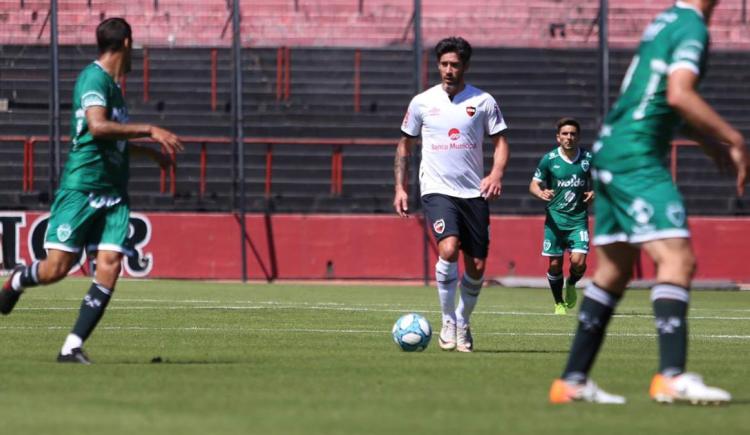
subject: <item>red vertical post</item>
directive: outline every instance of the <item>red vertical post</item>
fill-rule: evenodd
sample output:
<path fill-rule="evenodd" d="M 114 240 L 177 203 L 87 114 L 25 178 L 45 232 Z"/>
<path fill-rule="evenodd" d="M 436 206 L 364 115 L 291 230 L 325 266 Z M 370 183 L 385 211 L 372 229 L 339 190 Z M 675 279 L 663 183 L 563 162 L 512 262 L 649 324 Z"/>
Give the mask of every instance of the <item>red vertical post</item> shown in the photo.
<path fill-rule="evenodd" d="M 163 193 L 162 194 L 166 192 L 166 170 L 162 167 L 160 170 L 160 193 Z M 164 154 L 166 154 L 166 148 L 162 146 L 160 151 Z"/>
<path fill-rule="evenodd" d="M 148 103 L 149 99 L 150 63 L 148 49 L 144 47 L 143 52 L 143 101 Z"/>
<path fill-rule="evenodd" d="M 204 141 L 201 145 L 200 160 L 200 168 L 199 189 L 199 193 L 201 198 L 203 198 L 205 193 L 206 185 L 207 160 L 207 151 L 206 144 Z"/>
<path fill-rule="evenodd" d="M 123 97 L 126 95 L 126 75 L 123 74 L 120 78 L 120 86 Z"/>
<path fill-rule="evenodd" d="M 361 95 L 360 91 L 361 85 L 360 71 L 361 65 L 361 50 L 356 48 L 354 59 L 354 112 L 359 114 L 361 106 Z"/>
<path fill-rule="evenodd" d="M 677 178 L 677 150 L 678 146 L 676 142 L 672 142 L 671 147 L 671 152 L 670 165 L 671 173 L 673 180 L 673 182 L 676 182 Z"/>
<path fill-rule="evenodd" d="M 24 153 L 23 158 L 23 165 L 22 186 L 22 192 L 28 192 L 28 172 L 29 150 L 29 138 L 24 142 L 23 149 Z"/>
<path fill-rule="evenodd" d="M 341 195 L 343 190 L 343 148 L 339 147 L 338 157 L 337 174 L 337 195 Z"/>
<path fill-rule="evenodd" d="M 34 183 L 34 154 L 35 140 L 30 138 L 29 143 L 29 156 L 28 187 L 28 191 L 32 191 Z"/>
<path fill-rule="evenodd" d="M 291 72 L 291 51 L 289 47 L 285 47 L 285 57 L 284 80 L 284 100 L 287 101 L 290 99 L 290 94 Z"/>
<path fill-rule="evenodd" d="M 176 190 L 176 164 L 175 166 L 174 164 L 170 166 L 170 193 L 174 196 L 175 196 Z M 176 156 L 175 152 L 171 151 L 170 152 L 170 156 L 173 162 L 176 162 Z"/>
<path fill-rule="evenodd" d="M 283 78 L 284 52 L 282 46 L 277 49 L 276 81 L 276 100 L 280 101 L 282 97 L 283 82 Z"/>
<path fill-rule="evenodd" d="M 218 56 L 216 48 L 212 48 L 211 51 L 211 110 L 214 111 L 216 110 L 217 102 L 217 75 L 218 61 L 217 56 Z"/>
<path fill-rule="evenodd" d="M 331 168 L 330 185 L 331 183 L 330 192 L 331 196 L 336 195 L 337 175 L 337 147 L 334 147 L 332 151 L 331 160 Z"/>
<path fill-rule="evenodd" d="M 271 194 L 272 172 L 272 145 L 267 143 L 266 158 L 266 166 L 265 189 L 265 196 L 269 198 Z"/>

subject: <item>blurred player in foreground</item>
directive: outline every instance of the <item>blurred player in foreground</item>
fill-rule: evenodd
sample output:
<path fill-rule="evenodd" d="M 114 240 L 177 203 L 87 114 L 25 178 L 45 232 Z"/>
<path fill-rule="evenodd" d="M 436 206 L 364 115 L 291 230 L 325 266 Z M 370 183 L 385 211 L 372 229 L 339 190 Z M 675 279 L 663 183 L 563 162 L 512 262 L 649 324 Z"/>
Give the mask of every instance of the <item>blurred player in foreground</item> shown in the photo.
<path fill-rule="evenodd" d="M 597 264 L 592 283 L 587 286 L 580 309 L 578 326 L 567 364 L 560 379 L 555 380 L 549 392 L 550 402 L 563 403 L 579 400 L 598 403 L 625 404 L 625 397 L 606 393 L 589 378 L 589 372 L 604 339 L 607 326 L 631 276 L 635 259 L 641 249 L 656 263 L 657 277 L 651 293 L 659 346 L 659 368 L 651 383 L 650 397 L 657 402 L 721 403 L 731 401 L 731 395 L 722 389 L 706 386 L 699 375 L 686 372 L 688 303 L 695 264 L 683 201 L 664 163 L 676 128 L 684 120 L 687 134 L 696 139 L 720 166 L 727 161 L 736 173 L 736 188 L 739 195 L 744 193 L 748 167 L 748 154 L 743 136 L 723 119 L 697 92 L 696 88 L 706 69 L 709 39 L 707 24 L 718 1 L 712 0 L 685 0 L 662 12 L 644 31 L 640 45 L 623 80 L 620 96 L 604 121 L 598 140 L 593 146 L 593 176 L 595 193 L 595 238 Z"/>

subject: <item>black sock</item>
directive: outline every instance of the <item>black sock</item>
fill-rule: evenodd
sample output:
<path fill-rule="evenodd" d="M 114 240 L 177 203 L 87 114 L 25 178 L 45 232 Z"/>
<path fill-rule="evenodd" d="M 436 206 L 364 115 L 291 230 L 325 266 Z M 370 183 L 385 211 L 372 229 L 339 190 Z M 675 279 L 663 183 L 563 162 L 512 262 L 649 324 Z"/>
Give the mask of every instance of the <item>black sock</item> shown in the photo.
<path fill-rule="evenodd" d="M 577 270 L 575 270 L 572 266 L 569 270 L 568 284 L 571 285 L 575 285 L 583 276 L 586 270 L 586 266 L 584 263 L 583 267 L 582 267 Z"/>
<path fill-rule="evenodd" d="M 38 272 L 40 261 L 36 259 L 30 266 L 26 266 L 22 268 L 18 277 L 20 286 L 21 287 L 18 291 L 22 290 L 26 288 L 38 286 Z"/>
<path fill-rule="evenodd" d="M 568 361 L 562 376 L 566 381 L 573 383 L 583 383 L 586 379 L 604 339 L 607 326 L 620 297 L 609 293 L 592 283 L 587 286 L 584 294 L 584 298 L 579 311 L 577 331 L 572 344 Z"/>
<path fill-rule="evenodd" d="M 79 313 L 79 316 L 73 328 L 72 333 L 78 336 L 84 341 L 87 339 L 98 323 L 104 313 L 110 299 L 112 291 L 101 286 L 93 282 L 82 302 Z"/>
<path fill-rule="evenodd" d="M 554 299 L 556 304 L 560 304 L 563 303 L 563 298 L 562 294 L 563 286 L 564 282 L 562 274 L 556 275 L 551 275 L 548 271 L 547 276 L 548 282 Z"/>
<path fill-rule="evenodd" d="M 655 285 L 652 289 L 652 297 L 655 320 L 658 336 L 660 361 L 659 368 L 660 373 L 667 376 L 675 376 L 685 372 L 687 349 L 687 316 L 689 296 L 688 290 L 682 287 L 670 284 L 661 283 Z"/>

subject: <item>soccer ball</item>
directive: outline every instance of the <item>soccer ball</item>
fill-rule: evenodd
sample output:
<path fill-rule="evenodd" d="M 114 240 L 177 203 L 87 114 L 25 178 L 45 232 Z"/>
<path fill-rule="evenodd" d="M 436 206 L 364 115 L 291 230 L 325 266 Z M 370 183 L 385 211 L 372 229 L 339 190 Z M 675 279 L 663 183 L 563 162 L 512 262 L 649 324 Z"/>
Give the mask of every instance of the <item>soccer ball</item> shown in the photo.
<path fill-rule="evenodd" d="M 419 351 L 423 351 L 428 345 L 430 341 L 432 333 L 431 327 L 427 319 L 420 315 L 415 313 L 410 313 L 399 318 L 394 325 L 392 329 L 392 334 L 394 342 L 404 351 L 408 352 Z"/>

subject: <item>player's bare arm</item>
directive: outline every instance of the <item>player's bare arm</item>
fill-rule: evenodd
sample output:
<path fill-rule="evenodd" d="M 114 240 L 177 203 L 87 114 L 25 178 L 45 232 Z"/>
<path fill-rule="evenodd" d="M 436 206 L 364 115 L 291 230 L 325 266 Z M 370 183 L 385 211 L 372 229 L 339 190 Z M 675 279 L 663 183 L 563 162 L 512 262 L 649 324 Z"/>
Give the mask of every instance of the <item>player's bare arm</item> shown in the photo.
<path fill-rule="evenodd" d="M 147 124 L 124 124 L 108 120 L 106 114 L 106 108 L 101 106 L 94 106 L 86 109 L 86 119 L 89 130 L 95 138 L 110 139 L 128 139 L 144 137 L 149 137 L 163 146 L 170 152 L 183 151 L 183 145 L 177 136 L 173 133 L 165 129 L 155 126 Z"/>
<path fill-rule="evenodd" d="M 554 190 L 550 189 L 544 189 L 542 180 L 532 179 L 529 186 L 529 192 L 535 197 L 543 200 L 549 202 L 554 196 Z"/>
<path fill-rule="evenodd" d="M 591 191 L 584 192 L 583 201 L 586 204 L 590 204 L 593 200 L 595 195 L 593 190 Z"/>
<path fill-rule="evenodd" d="M 394 160 L 394 185 L 395 191 L 393 205 L 396 213 L 403 217 L 408 217 L 408 196 L 407 189 L 408 169 L 411 152 L 411 150 L 416 142 L 416 138 L 402 136 L 398 143 Z"/>
<path fill-rule="evenodd" d="M 715 140 L 726 145 L 728 155 L 737 174 L 736 188 L 739 195 L 743 195 L 750 163 L 744 137 L 718 114 L 696 91 L 698 76 L 689 69 L 678 69 L 669 75 L 667 86 L 667 103 L 676 110 L 690 126 L 690 130 L 696 132 L 696 136 Z M 711 148 L 712 144 L 704 140 L 699 139 L 699 143 L 710 156 L 717 150 Z"/>
<path fill-rule="evenodd" d="M 502 186 L 502 179 L 509 157 L 509 146 L 505 136 L 501 134 L 498 134 L 490 137 L 494 145 L 493 163 L 492 168 L 488 176 L 481 180 L 480 185 L 480 190 L 481 194 L 485 199 L 490 200 L 496 199 L 501 194 Z"/>

